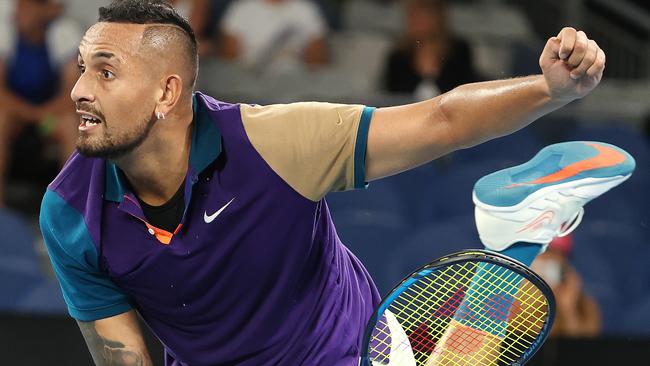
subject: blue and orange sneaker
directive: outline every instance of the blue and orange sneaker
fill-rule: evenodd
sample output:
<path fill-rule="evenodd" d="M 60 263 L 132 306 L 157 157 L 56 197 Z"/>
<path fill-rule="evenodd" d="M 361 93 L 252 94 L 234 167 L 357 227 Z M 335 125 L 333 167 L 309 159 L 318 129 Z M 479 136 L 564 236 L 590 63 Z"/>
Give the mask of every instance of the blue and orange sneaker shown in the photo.
<path fill-rule="evenodd" d="M 518 242 L 543 244 L 543 250 L 554 237 L 567 235 L 577 227 L 583 217 L 585 204 L 628 179 L 635 169 L 635 161 L 631 155 L 616 146 L 600 142 L 576 141 L 555 144 L 545 147 L 532 159 L 526 163 L 490 174 L 480 179 L 475 185 L 473 193 L 476 223 L 481 240 L 487 249 L 502 251 Z"/>

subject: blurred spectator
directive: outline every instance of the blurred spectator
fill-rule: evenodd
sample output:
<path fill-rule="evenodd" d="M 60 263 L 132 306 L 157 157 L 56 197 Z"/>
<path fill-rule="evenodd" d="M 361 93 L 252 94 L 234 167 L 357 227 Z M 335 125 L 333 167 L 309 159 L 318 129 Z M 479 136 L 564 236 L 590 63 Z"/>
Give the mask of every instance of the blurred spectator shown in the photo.
<path fill-rule="evenodd" d="M 321 14 L 324 16 L 330 29 L 337 31 L 341 30 L 342 26 L 342 7 L 346 0 L 316 0 L 314 1 L 320 9 Z"/>
<path fill-rule="evenodd" d="M 555 238 L 549 246 L 546 252 L 538 256 L 530 267 L 537 273 L 552 287 L 556 300 L 557 310 L 555 322 L 550 336 L 573 337 L 594 337 L 600 334 L 601 328 L 601 316 L 598 304 L 590 295 L 584 292 L 580 275 L 570 263 L 569 258 L 572 248 L 572 236 Z"/>
<path fill-rule="evenodd" d="M 397 93 L 412 93 L 416 99 L 423 100 L 431 98 L 466 83 L 478 81 L 479 77 L 473 66 L 471 50 L 467 42 L 451 35 L 447 22 L 446 5 L 444 0 L 405 0 L 405 21 L 406 25 L 405 34 L 389 55 L 384 76 L 386 91 Z"/>
<path fill-rule="evenodd" d="M 170 0 L 170 2 L 179 13 L 188 20 L 197 38 L 199 48 L 198 49 L 200 56 L 209 56 L 215 54 L 215 42 L 211 36 L 212 32 L 211 22 L 213 13 L 211 0 Z"/>
<path fill-rule="evenodd" d="M 77 133 L 75 124 L 78 120 L 69 97 L 69 93 L 78 76 L 76 61 L 77 50 L 81 34 L 76 24 L 57 19 L 62 11 L 61 3 L 53 0 L 16 0 L 8 9 L 12 14 L 0 16 L 4 20 L 0 25 L 0 206 L 4 203 L 4 186 L 11 150 L 24 134 L 40 134 L 45 142 L 56 142 L 58 149 L 58 159 L 62 164 L 74 148 Z M 22 162 L 26 156 L 19 156 Z"/>
<path fill-rule="evenodd" d="M 221 54 L 225 59 L 241 61 L 245 65 L 259 71 L 281 72 L 292 71 L 305 65 L 312 67 L 325 64 L 328 59 L 326 39 L 327 26 L 316 4 L 307 0 L 240 0 L 232 3 L 224 16 L 221 26 L 222 37 Z"/>
<path fill-rule="evenodd" d="M 73 20 L 84 30 L 88 28 L 98 20 L 98 8 L 109 4 L 111 0 L 58 0 L 63 6 L 63 12 L 62 16 Z"/>
<path fill-rule="evenodd" d="M 214 18 L 217 12 L 233 0 L 168 0 L 176 9 L 181 15 L 188 19 L 196 35 L 199 47 L 199 54 L 202 56 L 209 56 L 215 54 L 215 43 L 212 36 L 214 32 Z M 88 28 L 95 23 L 98 17 L 98 9 L 109 4 L 111 0 L 57 0 L 65 4 L 64 14 L 81 24 L 84 28 Z"/>

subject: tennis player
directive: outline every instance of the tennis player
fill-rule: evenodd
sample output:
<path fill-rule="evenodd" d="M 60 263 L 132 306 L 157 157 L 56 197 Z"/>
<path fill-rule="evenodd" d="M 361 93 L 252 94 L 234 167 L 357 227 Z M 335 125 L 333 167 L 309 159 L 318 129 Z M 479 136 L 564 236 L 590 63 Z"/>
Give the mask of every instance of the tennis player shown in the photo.
<path fill-rule="evenodd" d="M 162 0 L 119 0 L 99 10 L 99 21 L 87 31 L 79 46 L 79 78 L 71 94 L 80 118 L 77 150 L 49 187 L 43 199 L 40 221 L 45 242 L 71 316 L 77 320 L 96 365 L 148 365 L 152 364 L 137 322 L 138 313 L 164 345 L 167 365 L 357 365 L 364 326 L 380 298 L 367 270 L 338 240 L 324 197 L 330 191 L 364 188 L 367 182 L 404 171 L 456 150 L 513 132 L 541 116 L 589 93 L 600 82 L 606 58 L 602 50 L 582 32 L 567 28 L 548 40 L 539 60 L 543 75 L 464 85 L 438 97 L 418 104 L 376 109 L 364 106 L 314 103 L 262 106 L 224 103 L 193 90 L 198 66 L 196 38 L 187 22 Z"/>

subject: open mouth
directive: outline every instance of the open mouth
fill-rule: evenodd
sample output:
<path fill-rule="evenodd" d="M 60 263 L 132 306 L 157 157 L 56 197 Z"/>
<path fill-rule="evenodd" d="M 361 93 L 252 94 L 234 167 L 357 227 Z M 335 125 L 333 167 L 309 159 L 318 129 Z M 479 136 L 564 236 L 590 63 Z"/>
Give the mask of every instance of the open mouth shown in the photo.
<path fill-rule="evenodd" d="M 98 118 L 92 115 L 82 113 L 81 115 L 80 113 L 80 119 L 81 121 L 79 126 L 79 130 L 81 131 L 85 131 L 98 125 L 102 123 L 102 121 Z"/>

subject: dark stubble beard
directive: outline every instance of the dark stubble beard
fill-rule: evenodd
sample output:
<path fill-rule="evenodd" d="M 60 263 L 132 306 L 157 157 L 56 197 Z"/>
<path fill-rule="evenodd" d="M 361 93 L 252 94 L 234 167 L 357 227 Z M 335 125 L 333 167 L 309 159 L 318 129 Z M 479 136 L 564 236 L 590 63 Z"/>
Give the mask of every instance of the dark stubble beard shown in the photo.
<path fill-rule="evenodd" d="M 133 129 L 116 135 L 106 132 L 100 141 L 94 141 L 83 135 L 78 136 L 76 147 L 80 154 L 89 157 L 95 157 L 113 160 L 117 159 L 133 151 L 143 143 L 149 135 L 156 121 L 155 119 L 149 119 L 137 124 Z"/>

